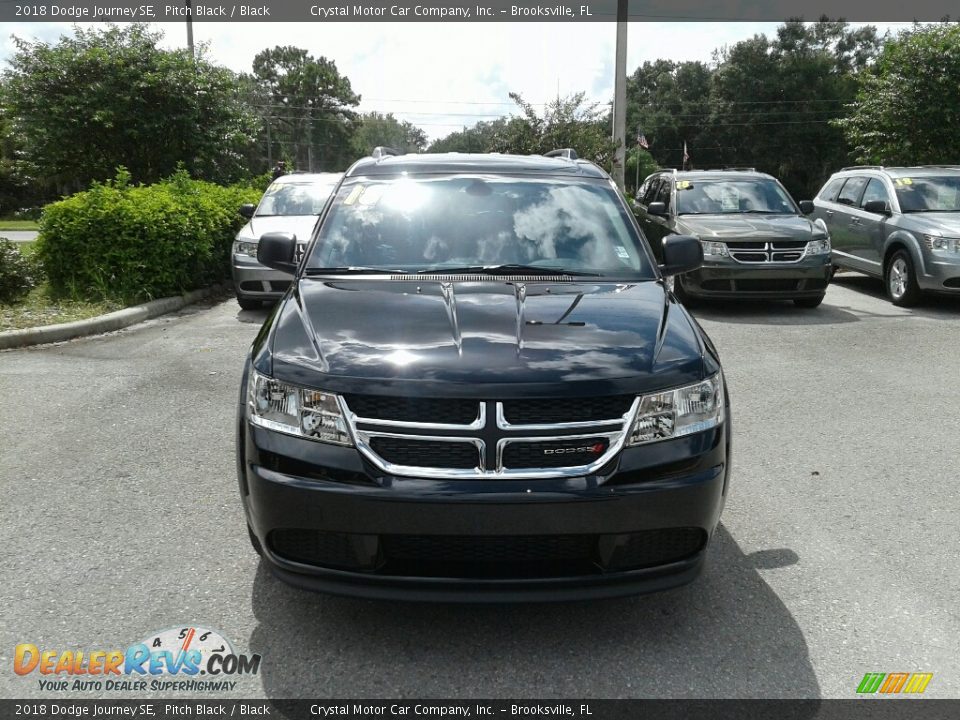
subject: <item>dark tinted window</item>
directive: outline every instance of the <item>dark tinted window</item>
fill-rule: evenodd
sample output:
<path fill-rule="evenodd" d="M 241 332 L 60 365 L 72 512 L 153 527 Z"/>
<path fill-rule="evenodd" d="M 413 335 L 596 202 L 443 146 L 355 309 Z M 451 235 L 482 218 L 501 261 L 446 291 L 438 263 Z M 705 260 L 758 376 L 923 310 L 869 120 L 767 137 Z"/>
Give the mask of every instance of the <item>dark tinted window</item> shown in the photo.
<path fill-rule="evenodd" d="M 636 230 L 614 190 L 605 183 L 578 182 L 565 179 L 472 176 L 460 175 L 374 179 L 360 178 L 343 184 L 319 232 L 319 237 L 306 266 L 310 268 L 340 268 L 359 267 L 410 272 L 508 264 L 516 264 L 644 279 L 651 278 L 653 272 Z"/>
<path fill-rule="evenodd" d="M 659 187 L 662 181 L 662 177 L 658 176 L 652 178 L 647 181 L 647 186 L 642 201 L 644 205 L 648 205 L 653 202 Z"/>
<path fill-rule="evenodd" d="M 865 206 L 867 202 L 881 200 L 890 203 L 890 199 L 886 189 L 881 180 L 875 178 L 871 178 L 868 183 L 863 195 L 861 202 L 861 207 Z"/>
<path fill-rule="evenodd" d="M 671 203 L 672 183 L 670 179 L 664 178 L 659 185 L 656 193 L 655 201 L 663 202 L 666 208 L 669 212 Z"/>
<path fill-rule="evenodd" d="M 867 182 L 867 178 L 863 177 L 855 177 L 847 179 L 842 188 L 837 199 L 837 203 L 855 206 L 859 204 L 860 196 Z"/>
<path fill-rule="evenodd" d="M 841 188 L 845 182 L 845 178 L 835 178 L 827 183 L 821 191 L 819 195 L 819 199 L 831 202 L 835 202 Z"/>

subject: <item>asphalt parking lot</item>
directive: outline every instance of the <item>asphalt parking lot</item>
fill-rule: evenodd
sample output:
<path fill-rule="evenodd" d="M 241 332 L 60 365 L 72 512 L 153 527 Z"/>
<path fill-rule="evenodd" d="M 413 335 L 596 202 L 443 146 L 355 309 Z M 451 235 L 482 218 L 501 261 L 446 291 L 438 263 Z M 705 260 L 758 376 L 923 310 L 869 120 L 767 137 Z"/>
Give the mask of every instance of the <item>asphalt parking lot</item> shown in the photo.
<path fill-rule="evenodd" d="M 734 410 L 733 487 L 704 574 L 694 585 L 659 595 L 591 603 L 486 607 L 358 601 L 304 593 L 271 579 L 249 546 L 236 487 L 232 427 L 243 357 L 266 312 L 241 312 L 232 300 L 196 307 L 112 334 L 52 346 L 0 353 L 0 486 L 1 598 L 5 619 L 0 625 L 0 691 L 3 697 L 49 697 L 32 677 L 16 677 L 11 670 L 14 645 L 28 641 L 50 649 L 124 648 L 158 630 L 194 624 L 217 629 L 243 651 L 262 654 L 260 675 L 242 678 L 229 697 L 852 697 L 865 672 L 933 672 L 926 696 L 960 698 L 960 553 L 958 476 L 960 299 L 934 299 L 911 311 L 887 303 L 878 282 L 850 274 L 839 276 L 821 309 L 803 311 L 785 303 L 723 305 L 695 313 L 722 353 Z"/>

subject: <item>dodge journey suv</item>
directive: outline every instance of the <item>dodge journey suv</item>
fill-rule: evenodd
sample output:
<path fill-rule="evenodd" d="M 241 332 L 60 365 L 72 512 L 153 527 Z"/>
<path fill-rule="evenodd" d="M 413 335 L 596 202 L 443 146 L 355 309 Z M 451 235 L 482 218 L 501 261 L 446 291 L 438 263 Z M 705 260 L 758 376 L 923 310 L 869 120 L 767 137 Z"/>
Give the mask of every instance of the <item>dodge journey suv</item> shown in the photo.
<path fill-rule="evenodd" d="M 543 156 L 475 155 L 396 155 L 380 149 L 348 170 L 323 214 L 300 262 L 291 233 L 262 235 L 257 256 L 263 265 L 294 274 L 294 282 L 261 328 L 245 364 L 239 397 L 237 460 L 240 490 L 252 543 L 279 578 L 304 588 L 370 597 L 484 601 L 602 597 L 663 589 L 690 581 L 698 574 L 724 502 L 729 476 L 730 416 L 724 379 L 716 350 L 704 332 L 665 287 L 665 276 L 694 269 L 703 259 L 698 239 L 671 237 L 658 266 L 623 199 L 606 173 L 566 149 Z"/>
<path fill-rule="evenodd" d="M 822 303 L 831 274 L 830 242 L 826 228 L 808 219 L 779 182 L 771 176 L 749 170 L 678 171 L 672 170 L 654 174 L 645 181 L 638 195 L 640 221 L 644 232 L 656 249 L 663 238 L 676 234 L 697 236 L 703 244 L 704 264 L 699 270 L 675 278 L 675 293 L 688 304 L 699 298 L 792 299 L 799 306 L 813 309 Z"/>
<path fill-rule="evenodd" d="M 816 217 L 826 224 L 833 238 L 833 264 L 882 278 L 889 299 L 896 305 L 909 306 L 919 301 L 923 291 L 942 293 L 960 293 L 960 166 L 887 167 L 873 166 L 858 166 L 845 169 L 831 176 L 814 201 Z"/>

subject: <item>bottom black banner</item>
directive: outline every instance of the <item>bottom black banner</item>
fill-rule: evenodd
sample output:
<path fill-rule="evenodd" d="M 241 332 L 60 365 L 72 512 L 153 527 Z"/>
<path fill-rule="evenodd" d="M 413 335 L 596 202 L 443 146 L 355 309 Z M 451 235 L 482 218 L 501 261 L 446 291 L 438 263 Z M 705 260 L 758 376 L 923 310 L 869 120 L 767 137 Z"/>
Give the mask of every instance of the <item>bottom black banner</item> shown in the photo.
<path fill-rule="evenodd" d="M 944 720 L 960 718 L 960 700 L 936 700 L 893 698 L 865 698 L 853 700 L 417 700 L 145 700 L 60 700 L 53 702 L 38 700 L 0 700 L 0 718 L 30 718 L 60 720 L 111 718 L 140 718 L 146 720 L 165 720 L 172 718 L 280 718 L 287 720 L 365 720 L 377 718 L 396 720 L 447 720 L 451 718 L 483 719 L 487 718 L 555 720 L 790 720 L 884 720 L 891 719 Z"/>

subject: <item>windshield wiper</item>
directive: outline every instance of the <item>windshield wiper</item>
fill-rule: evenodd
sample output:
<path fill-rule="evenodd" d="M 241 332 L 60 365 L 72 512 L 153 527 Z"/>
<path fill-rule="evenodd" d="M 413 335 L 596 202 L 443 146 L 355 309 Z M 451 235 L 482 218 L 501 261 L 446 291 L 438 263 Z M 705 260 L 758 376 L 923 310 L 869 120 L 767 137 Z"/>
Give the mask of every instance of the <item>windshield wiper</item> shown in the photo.
<path fill-rule="evenodd" d="M 600 273 L 569 270 L 561 268 L 519 264 L 498 264 L 496 265 L 479 265 L 455 267 L 435 268 L 417 271 L 418 275 L 470 274 L 498 275 L 525 274 L 559 276 L 603 277 Z"/>
<path fill-rule="evenodd" d="M 304 270 L 304 274 L 310 276 L 320 275 L 351 274 L 405 274 L 407 271 L 396 269 L 365 266 L 347 266 L 345 267 L 309 267 Z"/>

